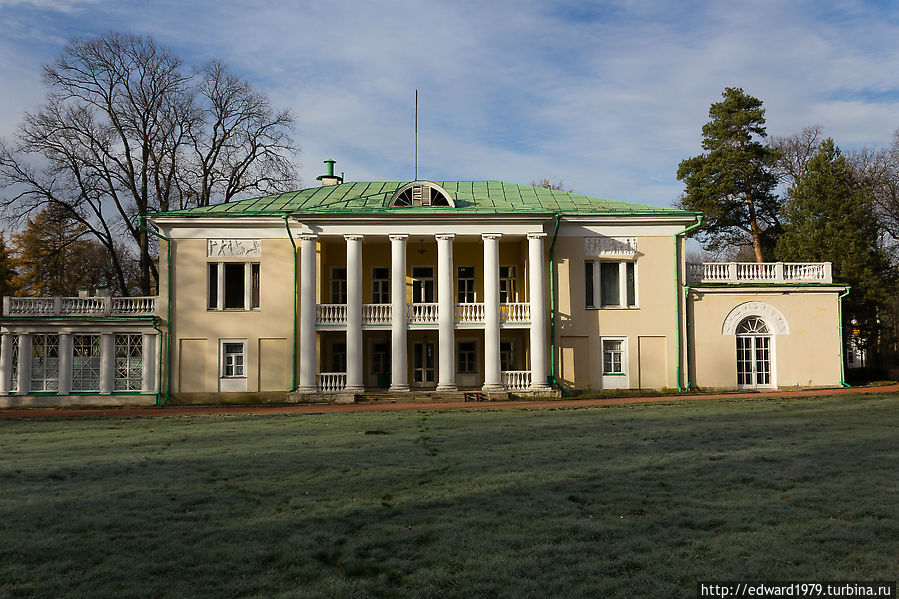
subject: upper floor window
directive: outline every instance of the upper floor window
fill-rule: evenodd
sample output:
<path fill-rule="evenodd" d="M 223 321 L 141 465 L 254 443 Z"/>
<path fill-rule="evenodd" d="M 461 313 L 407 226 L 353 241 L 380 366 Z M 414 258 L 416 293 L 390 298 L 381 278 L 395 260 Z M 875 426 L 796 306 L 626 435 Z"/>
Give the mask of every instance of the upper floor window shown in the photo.
<path fill-rule="evenodd" d="M 518 301 L 517 287 L 516 282 L 516 266 L 499 266 L 499 289 L 500 303 L 513 303 Z"/>
<path fill-rule="evenodd" d="M 347 304 L 347 270 L 344 266 L 338 268 L 332 268 L 331 273 L 331 303 L 340 304 Z"/>
<path fill-rule="evenodd" d="M 435 183 L 427 181 L 415 181 L 400 187 L 391 199 L 388 207 L 438 206 L 443 206 L 454 207 L 455 203 L 446 190 Z"/>
<path fill-rule="evenodd" d="M 372 272 L 372 303 L 377 304 L 385 304 L 390 303 L 390 290 L 389 269 L 384 267 L 375 267 Z"/>
<path fill-rule="evenodd" d="M 260 262 L 209 262 L 208 267 L 208 310 L 243 310 L 256 309 L 260 307 Z"/>
<path fill-rule="evenodd" d="M 585 304 L 587 308 L 606 307 L 636 307 L 637 303 L 636 294 L 636 266 L 634 261 L 586 261 L 585 266 Z"/>
<path fill-rule="evenodd" d="M 472 303 L 476 302 L 475 282 L 475 267 L 471 266 L 459 266 L 457 269 L 457 303 Z"/>

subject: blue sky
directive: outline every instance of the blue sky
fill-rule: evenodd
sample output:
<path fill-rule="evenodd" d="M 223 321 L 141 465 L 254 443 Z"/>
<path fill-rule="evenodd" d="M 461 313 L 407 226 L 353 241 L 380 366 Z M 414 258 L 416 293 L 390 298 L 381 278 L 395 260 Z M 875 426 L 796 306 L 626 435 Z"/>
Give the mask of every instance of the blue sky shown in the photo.
<path fill-rule="evenodd" d="M 740 86 L 766 103 L 769 134 L 788 135 L 816 123 L 843 148 L 886 145 L 899 125 L 899 12 L 887 2 L 682 1 L 625 0 L 604 2 L 474 1 L 231 2 L 64 0 L 0 0 L 0 137 L 11 137 L 24 112 L 43 101 L 40 66 L 57 58 L 68 39 L 115 30 L 147 34 L 176 51 L 189 66 L 218 58 L 269 94 L 276 106 L 289 108 L 296 114 L 302 183 L 314 186 L 325 158 L 334 158 L 349 180 L 408 180 L 412 175 L 414 90 L 420 93 L 419 176 L 435 180 L 498 179 L 522 183 L 545 177 L 562 180 L 577 192 L 625 201 L 669 206 L 683 188 L 675 178 L 679 161 L 700 151 L 700 130 L 710 107 L 726 86 Z"/>

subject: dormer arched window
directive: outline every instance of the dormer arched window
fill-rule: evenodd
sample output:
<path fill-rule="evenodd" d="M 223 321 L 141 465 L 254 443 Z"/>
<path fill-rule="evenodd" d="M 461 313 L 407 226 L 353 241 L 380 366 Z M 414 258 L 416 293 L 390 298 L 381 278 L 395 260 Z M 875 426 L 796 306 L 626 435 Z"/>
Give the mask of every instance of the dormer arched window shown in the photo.
<path fill-rule="evenodd" d="M 390 201 L 389 207 L 439 206 L 455 207 L 455 203 L 445 189 L 435 183 L 427 181 L 416 181 L 406 184 L 399 188 Z"/>

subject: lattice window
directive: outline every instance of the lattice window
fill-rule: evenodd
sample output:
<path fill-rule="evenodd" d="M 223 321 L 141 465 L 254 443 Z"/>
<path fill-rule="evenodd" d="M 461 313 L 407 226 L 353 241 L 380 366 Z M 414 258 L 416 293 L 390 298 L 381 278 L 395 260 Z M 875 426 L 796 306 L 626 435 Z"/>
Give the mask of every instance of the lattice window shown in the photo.
<path fill-rule="evenodd" d="M 59 360 L 59 334 L 37 334 L 32 336 L 31 369 L 31 390 L 37 392 L 58 390 Z"/>
<path fill-rule="evenodd" d="M 19 335 L 13 335 L 11 341 L 11 377 L 10 388 L 11 392 L 18 392 L 18 387 L 19 347 Z"/>
<path fill-rule="evenodd" d="M 115 339 L 115 356 L 114 391 L 141 391 L 143 374 L 143 357 L 142 334 L 116 334 Z"/>
<path fill-rule="evenodd" d="M 73 338 L 73 354 L 72 391 L 100 391 L 100 335 L 75 334 Z"/>

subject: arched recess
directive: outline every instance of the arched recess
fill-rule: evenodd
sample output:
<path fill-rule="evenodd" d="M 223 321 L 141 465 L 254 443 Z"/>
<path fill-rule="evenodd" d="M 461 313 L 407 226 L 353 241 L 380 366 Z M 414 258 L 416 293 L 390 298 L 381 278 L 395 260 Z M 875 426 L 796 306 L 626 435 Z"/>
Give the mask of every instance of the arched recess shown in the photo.
<path fill-rule="evenodd" d="M 735 335 L 739 324 L 748 316 L 760 316 L 766 323 L 771 334 L 780 335 L 789 335 L 789 327 L 786 318 L 778 309 L 764 302 L 750 301 L 739 304 L 732 309 L 725 318 L 722 327 L 722 335 Z"/>
<path fill-rule="evenodd" d="M 435 183 L 428 181 L 413 181 L 402 186 L 398 189 L 389 202 L 388 207 L 392 208 L 397 207 L 424 206 L 442 206 L 455 207 L 454 201 L 447 191 Z"/>

